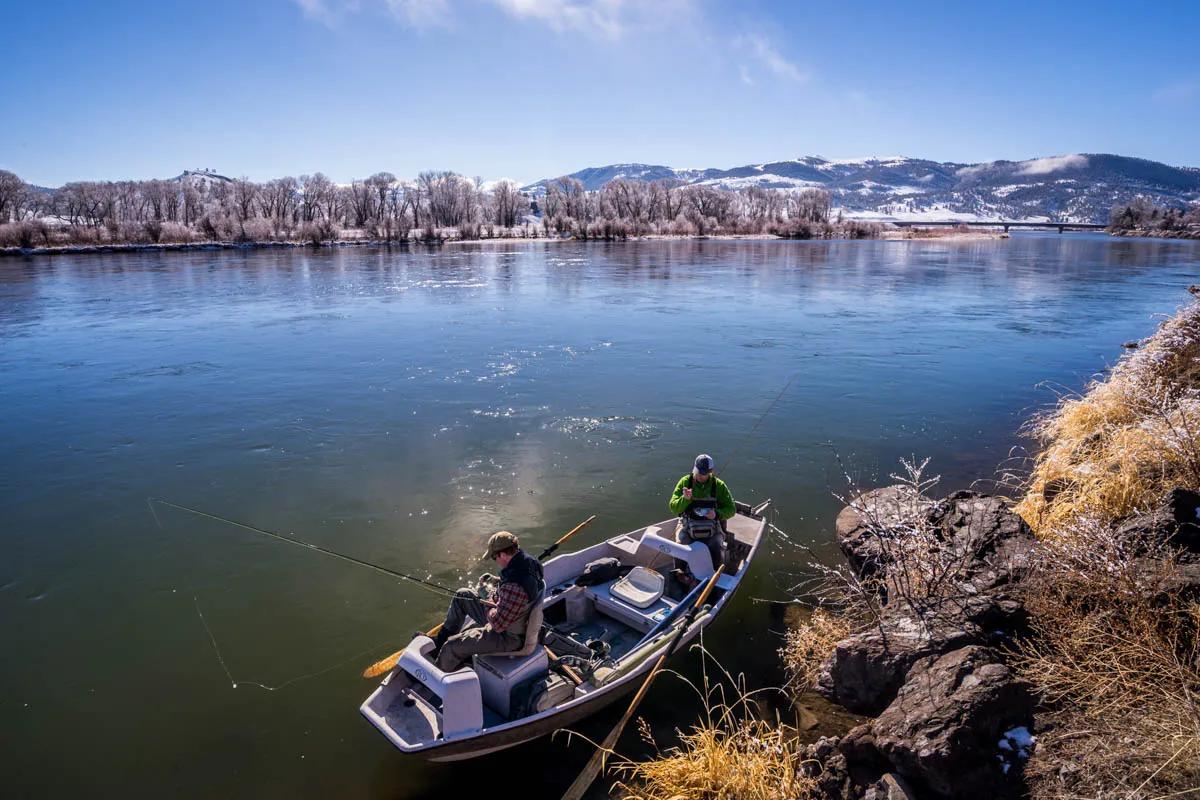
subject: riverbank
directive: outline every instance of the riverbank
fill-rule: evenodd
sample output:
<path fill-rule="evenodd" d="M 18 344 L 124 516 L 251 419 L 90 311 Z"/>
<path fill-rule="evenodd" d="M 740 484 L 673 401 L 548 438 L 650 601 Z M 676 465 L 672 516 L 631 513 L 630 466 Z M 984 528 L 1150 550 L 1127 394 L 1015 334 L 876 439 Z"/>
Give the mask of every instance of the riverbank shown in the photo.
<path fill-rule="evenodd" d="M 1017 490 L 1016 499 L 961 490 L 937 499 L 925 464 L 905 463 L 900 484 L 848 495 L 835 532 L 846 564 L 814 564 L 798 601 L 814 610 L 791 629 L 781 650 L 797 704 L 812 692 L 862 716 L 861 723 L 815 741 L 794 725 L 766 725 L 747 713 L 714 727 L 712 714 L 659 761 L 633 767 L 622 797 L 668 797 L 685 785 L 683 765 L 707 771 L 708 796 L 735 796 L 724 790 L 744 782 L 742 763 L 776 780 L 755 797 L 888 800 L 999 797 L 1104 797 L 1142 800 L 1200 792 L 1200 404 L 1200 304 L 1193 301 L 1125 356 L 1105 377 L 1032 423 L 1029 432 L 1041 446 L 1029 475 L 999 477 Z"/>
<path fill-rule="evenodd" d="M 1122 237 L 1139 237 L 1173 239 L 1200 240 L 1200 226 L 1192 226 L 1188 228 L 1176 228 L 1172 229 L 1152 228 L 1109 229 L 1108 233 L 1113 236 Z"/>
<path fill-rule="evenodd" d="M 18 247 L 0 248 L 0 257 L 38 256 L 60 256 L 126 253 L 185 252 L 274 249 L 368 247 L 420 248 L 473 244 L 561 243 L 587 241 L 625 242 L 648 241 L 740 241 L 804 239 L 809 238 L 766 234 L 660 235 L 655 235 L 580 239 L 570 236 L 521 236 L 470 238 L 447 237 L 442 239 L 415 238 L 402 241 L 364 238 L 338 239 L 316 243 L 308 241 L 266 241 L 234 242 L 228 241 L 67 245 L 22 248 Z M 814 237 L 826 240 L 848 240 L 876 237 L 848 236 Z M 963 238 L 999 238 L 990 236 L 968 237 Z"/>

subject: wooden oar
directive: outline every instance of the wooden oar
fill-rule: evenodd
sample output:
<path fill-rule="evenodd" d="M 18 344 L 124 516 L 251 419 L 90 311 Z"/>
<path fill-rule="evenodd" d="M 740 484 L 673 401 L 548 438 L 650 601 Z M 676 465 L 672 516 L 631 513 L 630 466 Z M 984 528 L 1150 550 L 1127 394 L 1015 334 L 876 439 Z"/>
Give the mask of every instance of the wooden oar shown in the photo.
<path fill-rule="evenodd" d="M 394 668 L 404 652 L 404 647 L 398 651 L 366 668 L 361 677 L 369 679 L 375 678 L 388 672 Z M 549 557 L 557 548 L 585 527 L 597 517 L 592 515 L 556 541 L 538 556 L 538 560 L 542 561 Z M 426 634 L 431 637 L 435 636 L 443 625 L 439 625 Z"/>
<path fill-rule="evenodd" d="M 381 660 L 376 662 L 365 669 L 361 675 L 365 678 L 375 678 L 388 672 L 395 667 L 405 651 L 406 647 Z M 425 634 L 431 638 L 436 636 L 443 626 L 444 623 L 440 623 Z"/>
<path fill-rule="evenodd" d="M 558 656 L 548 647 L 544 646 L 545 651 L 551 663 L 564 671 L 564 672 L 577 687 L 583 683 L 583 679 L 566 662 L 562 662 Z"/>
<path fill-rule="evenodd" d="M 562 800 L 580 800 L 599 774 L 604 768 L 608 753 L 614 748 L 620 736 L 663 665 L 676 648 L 698 612 L 705 602 L 717 580 L 724 570 L 723 564 L 713 575 L 689 611 L 666 650 L 651 670 L 630 704 L 617 724 L 603 741 L 579 775 L 562 796 Z"/>
<path fill-rule="evenodd" d="M 537 558 L 539 562 L 543 561 L 550 557 L 557 549 L 561 545 L 593 521 L 597 515 L 593 515 L 588 518 L 556 541 L 549 547 L 540 554 Z"/>

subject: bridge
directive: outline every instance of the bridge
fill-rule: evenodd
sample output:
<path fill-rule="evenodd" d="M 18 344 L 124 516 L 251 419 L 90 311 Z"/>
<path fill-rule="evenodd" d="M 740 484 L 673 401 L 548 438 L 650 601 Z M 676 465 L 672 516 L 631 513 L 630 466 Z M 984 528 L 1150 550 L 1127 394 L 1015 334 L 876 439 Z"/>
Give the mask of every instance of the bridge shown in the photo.
<path fill-rule="evenodd" d="M 885 222 L 902 228 L 911 227 L 954 227 L 960 225 L 977 228 L 993 228 L 1002 227 L 1006 233 L 1012 228 L 1033 229 L 1056 229 L 1060 234 L 1067 230 L 1105 230 L 1108 226 L 1102 223 L 1056 222 L 1006 221 L 1002 220 L 988 221 L 964 221 L 956 220 L 934 221 L 914 221 L 880 220 L 876 219 L 872 221 Z"/>

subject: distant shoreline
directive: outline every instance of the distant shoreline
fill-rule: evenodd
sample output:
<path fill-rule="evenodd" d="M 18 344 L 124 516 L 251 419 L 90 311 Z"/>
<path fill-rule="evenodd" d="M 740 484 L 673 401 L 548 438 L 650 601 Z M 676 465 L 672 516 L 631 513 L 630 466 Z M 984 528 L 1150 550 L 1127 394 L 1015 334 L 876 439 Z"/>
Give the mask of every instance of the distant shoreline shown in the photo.
<path fill-rule="evenodd" d="M 470 244 L 556 243 L 575 242 L 698 241 L 853 241 L 852 237 L 811 238 L 807 239 L 766 234 L 664 235 L 653 234 L 615 239 L 584 239 L 572 237 L 500 237 L 476 239 L 450 238 L 440 242 L 429 242 L 419 239 L 403 241 L 375 239 L 337 239 L 316 245 L 309 241 L 197 242 L 173 243 L 124 243 L 81 245 L 64 245 L 28 248 L 10 247 L 0 249 L 0 257 L 43 256 L 168 252 L 192 252 L 269 249 L 318 249 L 352 247 L 432 248 Z M 886 230 L 872 241 L 983 241 L 1009 238 L 1007 234 L 981 231 L 930 231 L 932 235 L 912 236 L 910 231 Z"/>

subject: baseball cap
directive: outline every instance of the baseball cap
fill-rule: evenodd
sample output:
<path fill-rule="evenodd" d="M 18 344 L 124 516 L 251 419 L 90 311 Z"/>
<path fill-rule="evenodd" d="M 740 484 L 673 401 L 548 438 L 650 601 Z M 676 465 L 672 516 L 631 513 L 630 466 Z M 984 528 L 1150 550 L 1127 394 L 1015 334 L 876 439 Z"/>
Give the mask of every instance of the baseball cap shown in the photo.
<path fill-rule="evenodd" d="M 510 532 L 501 530 L 491 535 L 488 541 L 487 550 L 484 557 L 490 558 L 494 558 L 498 553 L 511 547 L 519 547 L 519 541 L 517 537 Z"/>
<path fill-rule="evenodd" d="M 697 473 L 702 474 L 707 474 L 713 471 L 714 463 L 712 457 L 706 454 L 701 454 L 695 458 L 694 468 Z"/>

